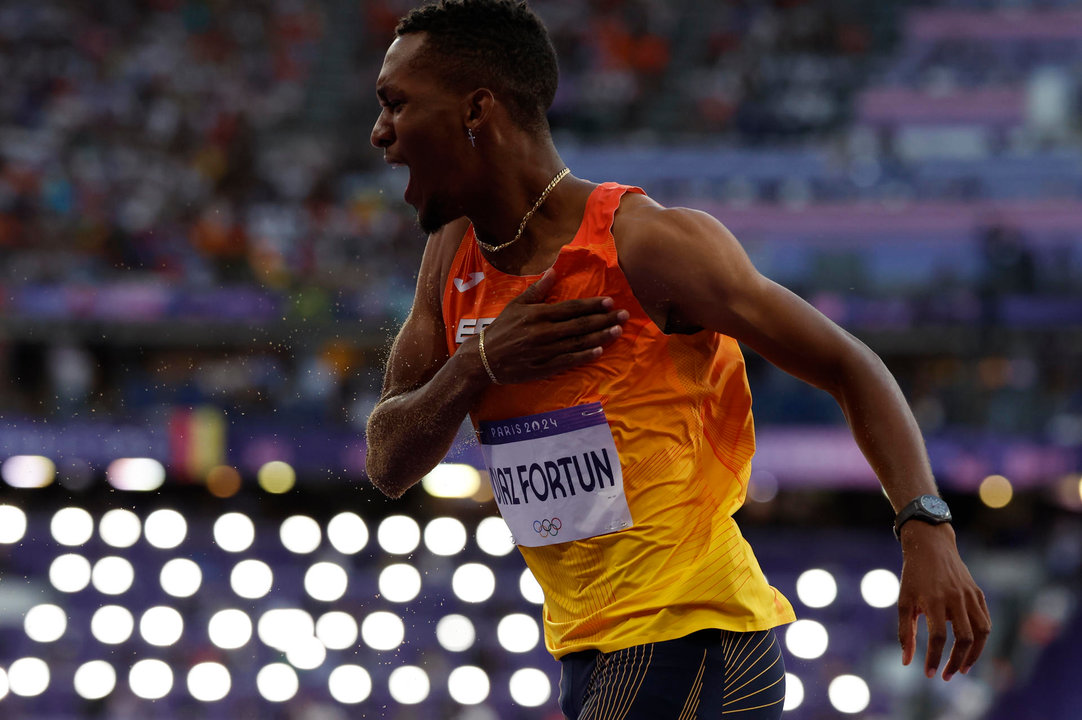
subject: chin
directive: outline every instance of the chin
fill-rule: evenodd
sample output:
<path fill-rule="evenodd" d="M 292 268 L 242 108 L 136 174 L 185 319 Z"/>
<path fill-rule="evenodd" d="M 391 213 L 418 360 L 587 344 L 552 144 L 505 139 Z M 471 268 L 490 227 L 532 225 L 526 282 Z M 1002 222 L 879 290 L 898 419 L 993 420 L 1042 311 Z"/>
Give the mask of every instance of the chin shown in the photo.
<path fill-rule="evenodd" d="M 427 234 L 432 234 L 438 231 L 448 223 L 460 216 L 461 214 L 448 213 L 445 208 L 441 207 L 438 203 L 429 203 L 417 209 L 417 221 L 422 231 Z"/>
<path fill-rule="evenodd" d="M 432 234 L 436 232 L 444 226 L 447 223 L 441 219 L 434 218 L 419 212 L 417 216 L 417 220 L 421 230 L 426 234 Z"/>

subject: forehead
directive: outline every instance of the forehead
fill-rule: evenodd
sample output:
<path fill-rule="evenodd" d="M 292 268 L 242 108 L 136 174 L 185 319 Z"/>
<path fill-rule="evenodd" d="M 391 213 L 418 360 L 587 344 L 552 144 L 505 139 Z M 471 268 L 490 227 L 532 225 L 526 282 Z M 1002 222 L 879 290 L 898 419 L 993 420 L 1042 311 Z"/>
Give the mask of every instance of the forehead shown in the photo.
<path fill-rule="evenodd" d="M 410 33 L 396 38 L 388 48 L 376 84 L 378 91 L 391 86 L 401 86 L 409 82 L 423 80 L 427 74 L 422 63 L 414 62 L 420 54 L 425 38 L 424 33 Z"/>

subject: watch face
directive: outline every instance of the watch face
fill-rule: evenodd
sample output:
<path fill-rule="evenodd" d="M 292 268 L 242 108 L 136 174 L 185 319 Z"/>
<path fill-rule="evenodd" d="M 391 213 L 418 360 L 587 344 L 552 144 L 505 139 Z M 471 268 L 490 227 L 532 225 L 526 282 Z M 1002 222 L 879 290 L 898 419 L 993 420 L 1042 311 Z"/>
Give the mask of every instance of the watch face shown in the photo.
<path fill-rule="evenodd" d="M 934 496 L 925 496 L 921 498 L 921 505 L 926 512 L 938 517 L 947 517 L 950 515 L 948 505 L 941 499 Z"/>

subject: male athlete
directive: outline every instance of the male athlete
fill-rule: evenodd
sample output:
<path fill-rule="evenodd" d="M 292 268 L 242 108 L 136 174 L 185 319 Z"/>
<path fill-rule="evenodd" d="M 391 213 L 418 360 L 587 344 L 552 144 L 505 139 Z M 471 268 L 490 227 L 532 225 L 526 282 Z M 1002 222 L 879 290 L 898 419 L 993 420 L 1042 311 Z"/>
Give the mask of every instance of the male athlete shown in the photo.
<path fill-rule="evenodd" d="M 390 163 L 410 168 L 405 196 L 429 237 L 420 268 L 414 305 L 390 352 L 383 393 L 369 420 L 367 471 L 375 486 L 398 498 L 443 458 L 467 414 L 476 428 L 498 507 L 544 593 L 545 646 L 563 663 L 560 706 L 569 719 L 777 719 L 784 699 L 784 668 L 774 628 L 795 618 L 790 603 L 769 585 L 731 516 L 743 503 L 755 446 L 748 386 L 738 340 L 774 364 L 834 396 L 894 507 L 904 560 L 899 608 L 899 637 L 906 665 L 915 654 L 917 617 L 924 613 L 930 631 L 924 670 L 932 678 L 940 663 L 950 622 L 955 638 L 942 678 L 968 671 L 982 651 L 991 625 L 983 596 L 959 556 L 949 514 L 938 496 L 921 437 L 898 386 L 877 356 L 798 297 L 760 275 L 726 227 L 705 213 L 661 206 L 633 187 L 589 182 L 569 175 L 550 137 L 546 116 L 557 86 L 556 56 L 541 21 L 523 3 L 510 0 L 446 0 L 414 10 L 401 20 L 376 83 L 381 110 L 370 139 Z"/>

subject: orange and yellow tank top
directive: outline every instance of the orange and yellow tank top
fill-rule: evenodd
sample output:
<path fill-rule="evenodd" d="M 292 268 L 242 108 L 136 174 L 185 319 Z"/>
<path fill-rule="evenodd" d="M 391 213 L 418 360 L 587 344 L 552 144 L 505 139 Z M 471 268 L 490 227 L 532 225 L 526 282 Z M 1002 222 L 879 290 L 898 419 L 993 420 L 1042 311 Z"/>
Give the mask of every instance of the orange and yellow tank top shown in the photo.
<path fill-rule="evenodd" d="M 744 501 L 755 447 L 750 394 L 740 347 L 734 339 L 707 330 L 690 335 L 666 335 L 639 305 L 618 263 L 611 227 L 623 194 L 642 190 L 607 182 L 591 192 L 579 230 L 554 261 L 556 283 L 548 302 L 607 295 L 630 314 L 622 335 L 595 361 L 541 381 L 489 387 L 471 415 L 487 459 L 494 495 L 527 564 L 544 591 L 543 616 L 547 649 L 555 656 L 590 648 L 606 652 L 680 637 L 705 628 L 755 632 L 794 620 L 792 605 L 769 584 L 732 516 Z M 541 276 L 508 276 L 486 262 L 469 227 L 454 258 L 442 300 L 449 352 L 498 316 L 505 305 Z"/>

